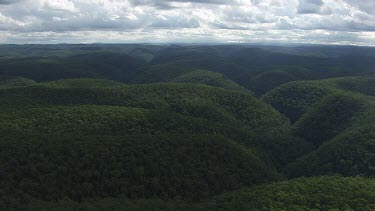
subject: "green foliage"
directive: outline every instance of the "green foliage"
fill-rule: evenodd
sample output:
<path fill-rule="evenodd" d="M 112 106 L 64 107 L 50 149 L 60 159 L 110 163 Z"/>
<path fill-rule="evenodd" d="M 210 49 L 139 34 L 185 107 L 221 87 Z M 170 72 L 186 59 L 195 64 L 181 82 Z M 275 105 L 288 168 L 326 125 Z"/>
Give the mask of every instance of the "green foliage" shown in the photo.
<path fill-rule="evenodd" d="M 323 97 L 334 92 L 333 88 L 329 84 L 322 82 L 299 81 L 295 82 L 291 82 L 281 86 L 271 91 L 262 97 L 263 101 L 268 103 L 285 115 L 293 122 L 299 119 L 303 114 Z"/>
<path fill-rule="evenodd" d="M 109 80 L 99 79 L 92 79 L 88 78 L 86 79 L 68 79 L 55 81 L 51 81 L 38 84 L 38 85 L 45 86 L 52 88 L 92 88 L 111 87 L 118 87 L 125 86 L 125 84 L 118 82 Z"/>
<path fill-rule="evenodd" d="M 339 173 L 345 175 L 373 175 L 373 157 L 372 134 L 369 129 L 364 129 L 374 124 L 375 116 L 375 103 L 373 98 L 359 93 L 366 89 L 359 89 L 359 81 L 371 81 L 371 78 L 339 78 L 326 80 L 310 82 L 292 82 L 282 86 L 270 92 L 264 96 L 264 100 L 270 99 L 275 106 L 283 111 L 293 111 L 301 105 L 305 105 L 305 109 L 299 109 L 300 117 L 298 121 L 294 123 L 293 128 L 294 135 L 300 136 L 317 148 L 316 150 L 306 151 L 306 154 L 295 161 L 288 165 L 287 171 L 289 175 L 293 177 L 304 176 L 323 175 L 329 173 Z M 348 84 L 357 84 L 355 89 L 353 87 L 343 89 L 343 83 Z M 353 135 L 352 132 L 358 130 L 362 131 L 362 136 Z M 348 140 L 356 140 L 355 143 L 347 144 Z M 320 94 L 316 89 L 323 90 Z M 372 85 L 368 85 L 370 90 Z M 284 105 L 288 105 L 285 110 Z M 352 137 L 357 137 L 360 141 Z M 314 95 L 310 93 L 318 93 Z"/>
<path fill-rule="evenodd" d="M 153 50 L 143 47 L 138 47 L 130 51 L 129 54 L 130 55 L 134 57 L 142 60 L 148 63 L 154 58 L 154 54 Z"/>
<path fill-rule="evenodd" d="M 20 76 L 32 79 L 38 81 L 45 81 L 72 78 L 103 78 L 121 81 L 127 81 L 143 63 L 137 59 L 123 53 L 101 52 L 88 52 L 90 53 L 72 55 L 67 57 L 31 57 L 13 58 L 2 61 L 0 65 L 0 75 Z"/>
<path fill-rule="evenodd" d="M 163 111 L 150 109 L 131 108 L 116 106 L 106 106 L 83 105 L 79 106 L 58 106 L 37 108 L 25 109 L 18 111 L 10 111 L 6 113 L 0 114 L 1 118 L 0 123 L 1 127 L 18 131 L 20 133 L 37 134 L 65 135 L 69 134 L 94 135 L 92 134 L 101 135 L 158 134 L 219 134 L 245 141 L 250 135 L 240 123 L 234 121 L 233 125 L 212 121 L 202 118 L 193 117 L 179 114 L 174 112 Z"/>
<path fill-rule="evenodd" d="M 335 94 L 326 97 L 320 101 L 318 105 L 310 110 L 294 125 L 296 134 L 302 137 L 316 146 L 318 146 L 325 141 L 335 137 L 337 135 L 355 122 L 353 119 L 358 116 L 360 112 L 364 109 L 364 105 L 365 103 L 363 99 L 354 95 L 346 94 Z"/>
<path fill-rule="evenodd" d="M 239 124 L 246 127 L 256 136 L 267 133 L 277 135 L 285 132 L 288 127 L 287 120 L 276 111 L 269 106 L 263 103 L 250 94 L 241 92 L 236 92 L 207 86 L 190 84 L 164 84 L 136 85 L 116 87 L 82 88 L 53 88 L 54 84 L 52 82 L 52 88 L 48 83 L 43 86 L 35 86 L 22 89 L 16 89 L 0 91 L 0 98 L 3 103 L 1 106 L 4 110 L 8 110 L 12 108 L 24 108 L 46 106 L 69 105 L 83 105 L 87 104 L 96 105 L 111 105 L 150 109 L 162 110 L 174 112 L 189 116 L 203 118 L 212 121 L 224 121 L 235 126 Z"/>
<path fill-rule="evenodd" d="M 227 78 L 222 74 L 216 72 L 205 70 L 193 69 L 195 68 L 190 69 L 187 67 L 180 67 L 174 64 L 164 64 L 162 65 L 153 65 L 138 69 L 137 73 L 131 81 L 134 83 L 149 83 L 164 82 L 187 83 L 193 83 L 204 84 L 212 86 L 219 87 L 231 90 L 244 91 L 249 91 Z"/>
<path fill-rule="evenodd" d="M 338 173 L 349 176 L 356 175 L 366 175 L 371 176 L 375 175 L 375 128 L 373 124 L 361 125 L 360 127 L 350 130 L 323 144 L 316 150 L 309 154 L 300 158 L 296 162 L 289 164 L 287 171 L 293 177 L 297 177 L 303 175 L 307 176 L 312 175 L 322 175 L 332 173 Z"/>
<path fill-rule="evenodd" d="M 165 201 L 156 199 L 138 200 L 129 200 L 125 198 L 108 198 L 96 201 L 87 201 L 78 203 L 67 200 L 52 203 L 50 202 L 35 202 L 34 206 L 36 211 L 48 207 L 55 209 L 60 208 L 64 210 L 78 209 L 87 210 L 165 210 L 265 210 L 270 210 L 274 211 L 281 210 L 320 210 L 324 211 L 333 210 L 354 210 L 369 211 L 375 209 L 375 183 L 374 179 L 358 177 L 348 178 L 337 176 L 321 176 L 323 177 L 301 178 L 288 181 L 273 183 L 245 189 L 216 196 L 202 203 L 194 204 L 179 200 L 175 201 Z"/>
<path fill-rule="evenodd" d="M 367 211 L 375 209 L 375 180 L 358 177 L 354 178 L 345 178 L 337 176 L 322 176 L 324 177 L 301 178 L 288 181 L 269 184 L 225 194 L 214 198 L 203 205 L 204 210 L 293 210 L 360 210 Z"/>
<path fill-rule="evenodd" d="M 0 74 L 0 89 L 9 88 L 21 87 L 28 86 L 36 84 L 37 83 L 33 80 L 25 78 L 19 77 L 5 76 L 1 76 Z"/>
<path fill-rule="evenodd" d="M 355 78 L 347 77 L 345 78 L 340 78 L 335 80 L 336 84 L 341 88 L 368 95 L 375 96 L 375 78 L 365 77 L 359 77 Z"/>
<path fill-rule="evenodd" d="M 268 184 L 227 193 L 213 197 L 200 203 L 193 203 L 177 199 L 173 200 L 149 199 L 142 199 L 130 200 L 126 197 L 108 198 L 97 200 L 86 200 L 81 202 L 77 202 L 67 199 L 57 201 L 43 201 L 25 197 L 22 202 L 13 206 L 19 209 L 38 210 L 122 210 L 228 210 L 312 210 L 360 210 L 367 211 L 375 209 L 375 183 L 373 179 L 358 177 L 322 176 L 323 177 L 300 178 L 292 180 Z"/>
<path fill-rule="evenodd" d="M 265 134 L 260 143 L 258 148 L 265 152 L 268 158 L 272 160 L 272 162 L 278 170 L 283 171 L 284 167 L 291 162 L 295 161 L 298 158 L 311 152 L 315 149 L 313 145 L 302 138 L 298 137 L 293 134 L 284 134 L 280 136 L 268 136 Z"/>
<path fill-rule="evenodd" d="M 171 81 L 173 82 L 182 83 L 180 82 L 187 83 L 194 83 L 210 85 L 211 86 L 224 88 L 230 90 L 234 90 L 248 92 L 248 90 L 247 90 L 236 83 L 226 78 L 224 75 L 210 71 L 202 70 L 195 70 L 175 78 Z"/>
<path fill-rule="evenodd" d="M 47 207 L 56 200 L 66 200 L 75 203 L 84 200 L 108 198 L 120 196 L 131 199 L 152 198 L 171 199 L 178 198 L 194 200 L 231 190 L 276 179 L 278 175 L 270 162 L 262 153 L 237 144 L 238 142 L 261 149 L 260 138 L 266 131 L 271 135 L 283 134 L 288 128 L 287 121 L 279 113 L 250 94 L 196 84 L 175 84 L 123 85 L 116 82 L 88 79 L 76 79 L 42 83 L 24 88 L 0 90 L 2 112 L 0 112 L 1 162 L 3 169 L 0 180 L 5 184 L 0 191 L 4 205 L 15 208 L 22 208 L 21 204 L 36 204 L 45 202 Z"/>
<path fill-rule="evenodd" d="M 226 191 L 271 180 L 275 177 L 275 172 L 266 165 L 254 152 L 220 136 L 204 135 L 166 135 L 152 136 L 148 135 L 126 136 L 24 136 L 4 130 L 1 135 L 2 139 L 0 143 L 1 156 L 0 161 L 2 168 L 0 179 L 2 183 L 0 190 L 1 206 L 14 205 L 11 200 L 26 197 L 49 201 L 63 199 L 67 197 L 74 201 L 80 201 L 85 199 L 123 196 L 132 199 L 157 197 L 167 199 L 178 197 L 195 200 Z"/>
<path fill-rule="evenodd" d="M 361 94 L 372 95 L 373 78 L 342 78 L 311 82 L 315 87 L 325 87 L 326 94 L 317 98 L 310 95 L 308 101 L 313 99 L 313 103 L 300 113 L 301 118 L 294 124 L 295 134 L 304 138 L 315 145 L 318 149 L 302 157 L 295 162 L 289 165 L 287 171 L 291 176 L 296 177 L 303 175 L 321 175 L 329 173 L 338 173 L 346 175 L 374 175 L 373 168 L 373 147 L 370 140 L 364 138 L 348 145 L 344 140 L 351 140 L 350 131 L 368 127 L 365 125 L 373 125 L 375 118 L 375 104 L 372 98 Z M 289 96 L 292 93 L 297 93 L 310 87 L 308 83 L 304 82 L 293 82 L 280 87 L 267 94 L 264 98 L 273 101 L 275 107 L 285 111 L 292 111 L 302 102 L 306 102 L 306 98 L 302 95 L 296 98 L 297 102 L 291 103 Z M 283 88 L 290 86 L 297 83 L 301 84 L 297 90 L 291 88 L 283 92 Z M 363 136 L 372 136 L 362 129 Z M 289 105 L 286 110 L 284 105 Z M 319 145 L 328 141 L 327 144 Z"/>
<path fill-rule="evenodd" d="M 283 84 L 288 83 L 288 82 L 298 80 L 296 79 L 298 78 L 291 74 L 284 71 L 277 70 L 273 71 L 268 71 L 262 72 L 251 79 L 251 81 L 249 85 L 250 90 L 253 90 L 257 95 L 261 95 Z"/>
<path fill-rule="evenodd" d="M 374 179 L 330 176 L 303 178 L 282 182 L 263 184 L 275 180 L 304 176 L 312 176 L 337 173 L 349 176 L 374 176 L 375 122 L 374 77 L 342 77 L 347 76 L 369 76 L 374 74 L 374 52 L 371 48 L 320 46 L 280 47 L 240 45 L 236 46 L 121 45 L 96 44 L 92 45 L 52 45 L 0 46 L 0 76 L 0 86 L 0 210 L 374 210 Z M 262 96 L 262 100 L 257 99 L 250 90 Z"/>
<path fill-rule="evenodd" d="M 198 206 L 192 206 L 192 204 L 181 200 L 165 200 L 157 198 L 151 199 L 129 199 L 125 197 L 111 198 L 107 198 L 95 200 L 88 200 L 81 202 L 76 202 L 66 198 L 62 200 L 53 202 L 49 201 L 36 200 L 32 198 L 25 197 L 22 201 L 24 203 L 15 204 L 15 210 L 50 211 L 50 210 L 63 211 L 77 210 L 92 211 L 123 210 L 136 211 L 151 210 L 155 211 L 178 210 L 196 210 Z"/>
<path fill-rule="evenodd" d="M 374 51 L 368 48 L 358 47 L 309 46 L 289 47 L 263 46 L 238 46 L 223 45 L 219 46 L 153 45 L 118 44 L 114 45 L 98 44 L 90 45 L 26 45 L 22 46 L 10 45 L 4 45 L 0 47 L 0 74 L 26 77 L 39 81 L 55 80 L 69 78 L 105 78 L 130 83 L 164 82 L 166 78 L 172 78 L 196 69 L 202 69 L 223 74 L 227 78 L 236 82 L 242 86 L 260 94 L 276 86 L 296 78 L 310 80 L 348 76 L 367 76 L 375 74 L 371 66 L 375 66 L 374 59 Z"/>
<path fill-rule="evenodd" d="M 172 64 L 162 64 L 158 65 L 151 65 L 140 68 L 137 71 L 131 80 L 132 82 L 137 83 L 142 83 L 140 84 L 147 83 L 168 82 L 172 81 L 175 78 L 183 74 L 190 72 L 190 69 L 187 67 L 182 67 L 176 66 Z"/>

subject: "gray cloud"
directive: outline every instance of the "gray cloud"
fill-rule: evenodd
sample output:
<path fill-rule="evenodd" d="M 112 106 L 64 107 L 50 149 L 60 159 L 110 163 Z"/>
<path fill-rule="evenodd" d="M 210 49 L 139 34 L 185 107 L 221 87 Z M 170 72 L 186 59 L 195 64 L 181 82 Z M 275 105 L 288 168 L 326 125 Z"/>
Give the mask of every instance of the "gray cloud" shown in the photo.
<path fill-rule="evenodd" d="M 297 10 L 299 14 L 309 14 L 320 13 L 321 8 L 323 4 L 323 1 L 321 0 L 299 0 L 298 10 L 297 8 Z"/>
<path fill-rule="evenodd" d="M 4 5 L 16 3 L 22 0 L 0 0 L 0 5 Z"/>
<path fill-rule="evenodd" d="M 174 3 L 187 3 L 206 4 L 213 4 L 224 5 L 233 3 L 233 2 L 226 0 L 139 0 L 137 1 L 131 1 L 132 5 L 136 6 L 147 5 L 155 7 L 159 9 L 170 9 L 177 8 L 171 4 Z"/>
<path fill-rule="evenodd" d="M 180 17 L 179 18 L 173 19 L 158 19 L 152 22 L 150 26 L 154 28 L 171 28 L 169 29 L 178 28 L 196 28 L 200 27 L 200 26 L 199 22 L 195 19 L 188 19 Z"/>
<path fill-rule="evenodd" d="M 348 4 L 352 5 L 367 13 L 371 14 L 375 14 L 375 1 L 373 0 L 345 0 Z"/>
<path fill-rule="evenodd" d="M 262 41 L 341 43 L 362 43 L 375 44 L 375 1 L 371 0 L 17 0 L 0 0 L 0 43 L 45 42 L 114 42 L 158 42 L 177 41 L 181 42 L 206 41 L 238 41 L 243 42 Z"/>
<path fill-rule="evenodd" d="M 173 2 L 188 2 L 193 3 L 210 4 L 220 4 L 224 5 L 229 4 L 233 4 L 234 2 L 235 1 L 221 0 L 166 0 L 164 1 Z"/>

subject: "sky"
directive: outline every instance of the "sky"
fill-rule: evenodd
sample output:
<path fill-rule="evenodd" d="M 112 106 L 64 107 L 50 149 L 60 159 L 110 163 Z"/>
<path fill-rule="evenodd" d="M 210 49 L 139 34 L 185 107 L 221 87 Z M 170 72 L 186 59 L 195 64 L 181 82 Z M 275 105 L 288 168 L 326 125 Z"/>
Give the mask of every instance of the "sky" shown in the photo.
<path fill-rule="evenodd" d="M 13 43 L 17 44 L 34 43 L 174 43 L 178 42 L 187 43 L 299 43 L 322 44 L 362 45 L 375 46 L 375 0 L 27 0 L 0 0 L 0 44 Z"/>

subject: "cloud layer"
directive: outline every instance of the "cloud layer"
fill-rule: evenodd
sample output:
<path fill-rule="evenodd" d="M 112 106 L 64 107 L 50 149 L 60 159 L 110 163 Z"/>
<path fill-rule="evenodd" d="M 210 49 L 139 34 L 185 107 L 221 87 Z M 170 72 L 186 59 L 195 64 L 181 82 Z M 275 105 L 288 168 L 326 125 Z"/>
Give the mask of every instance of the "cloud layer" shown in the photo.
<path fill-rule="evenodd" d="M 107 42 L 271 42 L 304 43 L 351 44 L 368 45 L 375 45 L 375 1 L 371 0 L 28 0 L 27 0 L 0 0 L 0 43 L 18 43 Z"/>

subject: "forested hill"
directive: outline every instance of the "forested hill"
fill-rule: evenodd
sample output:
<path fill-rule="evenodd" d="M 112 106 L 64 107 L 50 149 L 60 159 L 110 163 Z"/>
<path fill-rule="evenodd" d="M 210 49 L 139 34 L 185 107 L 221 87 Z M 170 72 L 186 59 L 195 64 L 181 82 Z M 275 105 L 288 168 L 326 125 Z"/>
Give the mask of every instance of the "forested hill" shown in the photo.
<path fill-rule="evenodd" d="M 238 45 L 214 45 L 210 46 L 192 45 L 136 45 L 95 44 L 91 45 L 27 45 L 23 46 L 5 45 L 0 46 L 0 75 L 17 76 L 25 77 L 38 81 L 46 81 L 73 78 L 96 78 L 109 79 L 127 83 L 147 83 L 177 81 L 186 81 L 196 83 L 206 83 L 218 86 L 233 87 L 231 80 L 261 96 L 265 93 L 274 88 L 290 81 L 319 79 L 350 76 L 374 76 L 375 56 L 375 48 L 363 47 L 331 46 L 307 46 L 285 47 Z M 203 75 L 207 77 L 206 81 L 198 78 Z"/>
<path fill-rule="evenodd" d="M 290 47 L 235 45 L 117 45 L 94 44 L 90 45 L 0 45 L 0 210 L 375 210 L 375 204 L 375 68 L 375 49 L 364 47 L 330 46 L 300 46 Z"/>

